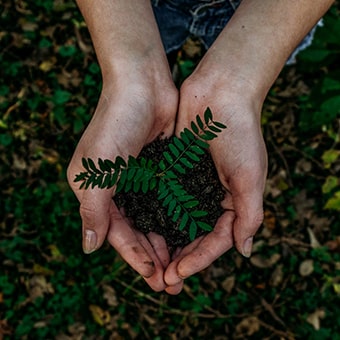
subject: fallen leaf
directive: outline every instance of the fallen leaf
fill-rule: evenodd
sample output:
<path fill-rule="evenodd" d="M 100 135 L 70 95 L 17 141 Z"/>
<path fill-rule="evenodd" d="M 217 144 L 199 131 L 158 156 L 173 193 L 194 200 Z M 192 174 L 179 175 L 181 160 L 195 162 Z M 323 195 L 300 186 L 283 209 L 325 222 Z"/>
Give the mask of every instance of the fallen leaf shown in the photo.
<path fill-rule="evenodd" d="M 339 295 L 340 295 L 340 283 L 333 283 L 333 288 L 336 294 Z"/>
<path fill-rule="evenodd" d="M 89 308 L 93 317 L 94 321 L 101 326 L 103 326 L 109 323 L 111 319 L 110 313 L 108 311 L 104 311 L 100 306 L 94 305 L 90 305 Z"/>
<path fill-rule="evenodd" d="M 335 252 L 339 252 L 340 250 L 340 236 L 337 236 L 334 240 L 330 240 L 326 242 L 325 246 L 329 248 L 328 249 Z"/>
<path fill-rule="evenodd" d="M 222 283 L 222 286 L 224 290 L 228 293 L 232 293 L 231 292 L 235 285 L 235 276 L 233 276 L 235 275 L 227 277 Z"/>
<path fill-rule="evenodd" d="M 54 293 L 54 289 L 51 283 L 47 282 L 46 277 L 42 275 L 34 275 L 26 284 L 27 290 L 30 296 L 30 298 L 33 302 L 36 298 L 42 297 L 46 294 L 52 294 Z"/>
<path fill-rule="evenodd" d="M 250 316 L 250 317 L 243 319 L 240 323 L 236 325 L 236 333 L 239 335 L 244 335 L 251 336 L 253 335 L 260 330 L 260 324 L 259 319 L 255 316 Z"/>
<path fill-rule="evenodd" d="M 39 66 L 39 69 L 44 72 L 48 72 L 53 69 L 54 65 L 55 65 L 55 61 L 51 60 L 45 60 L 47 61 L 43 61 Z"/>
<path fill-rule="evenodd" d="M 324 318 L 326 315 L 324 310 L 322 309 L 318 309 L 315 311 L 307 317 L 307 322 L 313 326 L 315 330 L 319 330 L 321 325 L 320 324 L 320 320 Z"/>
<path fill-rule="evenodd" d="M 308 227 L 307 229 L 309 236 L 310 240 L 310 244 L 313 249 L 318 248 L 322 247 L 321 246 L 320 242 L 317 239 L 312 229 Z"/>
<path fill-rule="evenodd" d="M 314 270 L 314 264 L 313 260 L 309 259 L 302 261 L 299 267 L 299 271 L 300 275 L 304 277 L 308 276 L 312 274 Z"/>
<path fill-rule="evenodd" d="M 115 307 L 119 304 L 118 303 L 116 292 L 112 286 L 104 284 L 103 287 L 104 292 L 103 296 L 106 301 L 107 302 L 109 306 Z"/>
<path fill-rule="evenodd" d="M 333 163 L 339 158 L 340 154 L 340 150 L 331 149 L 325 151 L 322 156 L 322 160 L 324 161 L 324 165 L 327 170 L 328 167 L 329 169 L 332 163 Z"/>
<path fill-rule="evenodd" d="M 264 219 L 263 223 L 265 227 L 271 230 L 275 229 L 276 224 L 276 220 L 275 216 L 271 211 L 267 210 L 265 210 L 264 213 Z"/>
<path fill-rule="evenodd" d="M 339 181 L 338 177 L 334 176 L 328 176 L 326 179 L 326 180 L 322 186 L 322 192 L 325 193 L 329 193 L 339 185 Z"/>
<path fill-rule="evenodd" d="M 324 207 L 324 209 L 329 210 L 333 210 L 340 211 L 340 191 L 337 191 L 326 203 Z"/>
<path fill-rule="evenodd" d="M 284 275 L 283 272 L 283 265 L 278 265 L 273 272 L 270 279 L 270 285 L 273 287 L 277 287 L 282 283 Z"/>
<path fill-rule="evenodd" d="M 33 272 L 36 274 L 41 274 L 45 276 L 51 276 L 55 273 L 53 271 L 48 268 L 42 266 L 38 264 L 34 264 L 33 267 Z"/>
<path fill-rule="evenodd" d="M 266 258 L 261 255 L 254 255 L 250 258 L 250 262 L 255 266 L 259 268 L 269 268 L 271 267 L 280 260 L 281 257 L 280 254 L 276 253 L 271 256 L 272 257 Z"/>

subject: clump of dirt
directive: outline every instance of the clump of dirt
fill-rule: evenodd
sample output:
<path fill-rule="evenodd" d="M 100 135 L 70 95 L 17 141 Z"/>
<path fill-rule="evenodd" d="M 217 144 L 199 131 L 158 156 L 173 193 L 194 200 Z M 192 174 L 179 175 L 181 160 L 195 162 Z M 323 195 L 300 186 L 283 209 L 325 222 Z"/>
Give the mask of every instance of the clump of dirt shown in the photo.
<path fill-rule="evenodd" d="M 133 220 L 135 228 L 146 234 L 153 231 L 163 236 L 165 239 L 170 252 L 174 251 L 177 247 L 183 247 L 190 242 L 188 227 L 181 231 L 178 228 L 180 220 L 174 223 L 171 218 L 167 214 L 167 208 L 162 207 L 162 201 L 158 201 L 156 189 L 145 194 L 141 192 L 137 193 L 132 192 L 124 193 L 119 193 L 115 195 L 114 200 L 118 207 L 124 207 L 127 216 Z M 200 162 L 194 164 L 193 169 L 187 169 L 186 174 L 178 176 L 178 179 L 188 193 L 196 197 L 200 202 L 196 209 L 208 211 L 208 215 L 204 217 L 200 218 L 200 220 L 207 223 L 213 227 L 223 212 L 220 202 L 223 200 L 225 192 L 219 180 L 213 161 L 209 152 L 206 152 L 201 158 Z M 156 165 L 163 157 L 163 152 L 168 150 L 168 145 L 171 141 L 171 139 L 158 139 L 144 147 L 139 156 L 148 159 L 152 159 Z M 199 229 L 196 238 L 205 232 Z"/>

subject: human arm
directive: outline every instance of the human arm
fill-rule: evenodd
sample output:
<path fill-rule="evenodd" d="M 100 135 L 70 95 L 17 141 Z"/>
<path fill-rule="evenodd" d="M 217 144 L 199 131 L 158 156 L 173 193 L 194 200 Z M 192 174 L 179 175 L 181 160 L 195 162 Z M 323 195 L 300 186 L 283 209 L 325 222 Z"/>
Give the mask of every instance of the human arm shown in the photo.
<path fill-rule="evenodd" d="M 168 290 L 173 294 L 180 292 L 180 281 L 205 268 L 234 244 L 240 253 L 248 257 L 251 253 L 252 239 L 263 220 L 262 199 L 267 169 L 267 156 L 261 130 L 261 111 L 264 100 L 270 88 L 290 55 L 298 44 L 330 7 L 333 1 L 301 1 L 243 0 L 228 24 L 208 51 L 194 72 L 184 83 L 180 91 L 180 103 L 178 119 L 176 127 L 177 132 L 188 126 L 195 114 L 202 114 L 208 105 L 211 109 L 215 119 L 227 125 L 227 129 L 215 140 L 211 144 L 211 152 L 222 184 L 228 191 L 223 204 L 226 211 L 219 219 L 214 230 L 210 233 L 189 245 L 177 254 L 165 273 L 165 281 L 169 284 L 177 283 L 177 290 Z"/>
<path fill-rule="evenodd" d="M 102 74 L 103 83 L 102 90 L 96 110 L 75 151 L 68 168 L 68 180 L 80 203 L 80 212 L 82 219 L 84 252 L 89 253 L 99 248 L 106 237 L 110 243 L 132 267 L 144 277 L 154 290 L 164 290 L 163 273 L 169 261 L 169 255 L 164 240 L 155 235 L 143 235 L 131 227 L 128 220 L 112 201 L 113 190 L 91 189 L 79 191 L 79 184 L 74 182 L 75 175 L 82 171 L 82 157 L 95 159 L 115 159 L 117 155 L 125 158 L 129 155 L 136 156 L 144 145 L 150 142 L 160 135 L 170 136 L 173 132 L 178 103 L 178 93 L 173 83 L 165 54 L 149 0 L 134 1 L 130 0 L 78 0 L 77 2 L 88 26 Z"/>

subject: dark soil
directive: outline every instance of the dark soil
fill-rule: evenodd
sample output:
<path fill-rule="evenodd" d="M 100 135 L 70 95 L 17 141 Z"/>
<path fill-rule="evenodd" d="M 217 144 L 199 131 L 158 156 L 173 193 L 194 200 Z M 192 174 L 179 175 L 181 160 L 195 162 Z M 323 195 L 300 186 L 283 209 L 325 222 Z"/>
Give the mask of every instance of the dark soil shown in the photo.
<path fill-rule="evenodd" d="M 136 228 L 146 234 L 152 231 L 161 235 L 165 238 L 170 252 L 174 251 L 178 247 L 182 247 L 191 242 L 190 241 L 187 227 L 182 232 L 178 228 L 180 221 L 174 223 L 171 218 L 167 214 L 167 208 L 162 207 L 162 202 L 157 200 L 157 191 L 153 190 L 145 194 L 130 192 L 117 194 L 114 198 L 117 205 L 125 208 L 126 215 L 133 220 Z M 202 158 L 199 163 L 195 163 L 193 169 L 187 169 L 186 175 L 179 175 L 179 180 L 188 193 L 196 197 L 200 203 L 197 209 L 207 211 L 208 215 L 199 219 L 213 226 L 224 211 L 219 203 L 223 200 L 224 194 L 224 190 L 220 182 L 213 161 L 208 151 Z M 145 147 L 140 154 L 140 157 L 153 160 L 156 164 L 163 158 L 162 153 L 168 149 L 168 145 L 171 139 L 160 140 L 158 139 Z M 205 232 L 199 229 L 196 238 Z"/>

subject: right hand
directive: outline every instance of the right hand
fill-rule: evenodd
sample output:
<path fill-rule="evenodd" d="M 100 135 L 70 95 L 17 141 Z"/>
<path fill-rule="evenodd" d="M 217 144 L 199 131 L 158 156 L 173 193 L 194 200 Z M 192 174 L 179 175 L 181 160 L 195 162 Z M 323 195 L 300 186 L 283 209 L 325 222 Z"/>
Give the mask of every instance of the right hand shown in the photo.
<path fill-rule="evenodd" d="M 103 88 L 98 105 L 92 119 L 80 140 L 69 165 L 67 174 L 69 183 L 80 203 L 80 214 L 82 219 L 83 241 L 83 248 L 85 253 L 90 253 L 98 249 L 107 237 L 108 241 L 131 267 L 144 277 L 152 289 L 159 291 L 166 289 L 163 277 L 165 268 L 169 265 L 170 259 L 166 244 L 162 236 L 154 234 L 144 235 L 131 227 L 129 221 L 113 202 L 114 189 L 95 189 L 79 190 L 79 183 L 74 183 L 75 175 L 83 171 L 81 158 L 91 158 L 96 162 L 98 158 L 114 160 L 117 155 L 127 159 L 128 155 L 137 156 L 144 145 L 151 142 L 160 135 L 165 137 L 173 134 L 178 103 L 178 93 L 169 76 L 161 81 L 147 76 L 145 72 L 139 75 L 124 72 L 124 77 L 113 79 L 109 84 L 104 82 Z"/>

